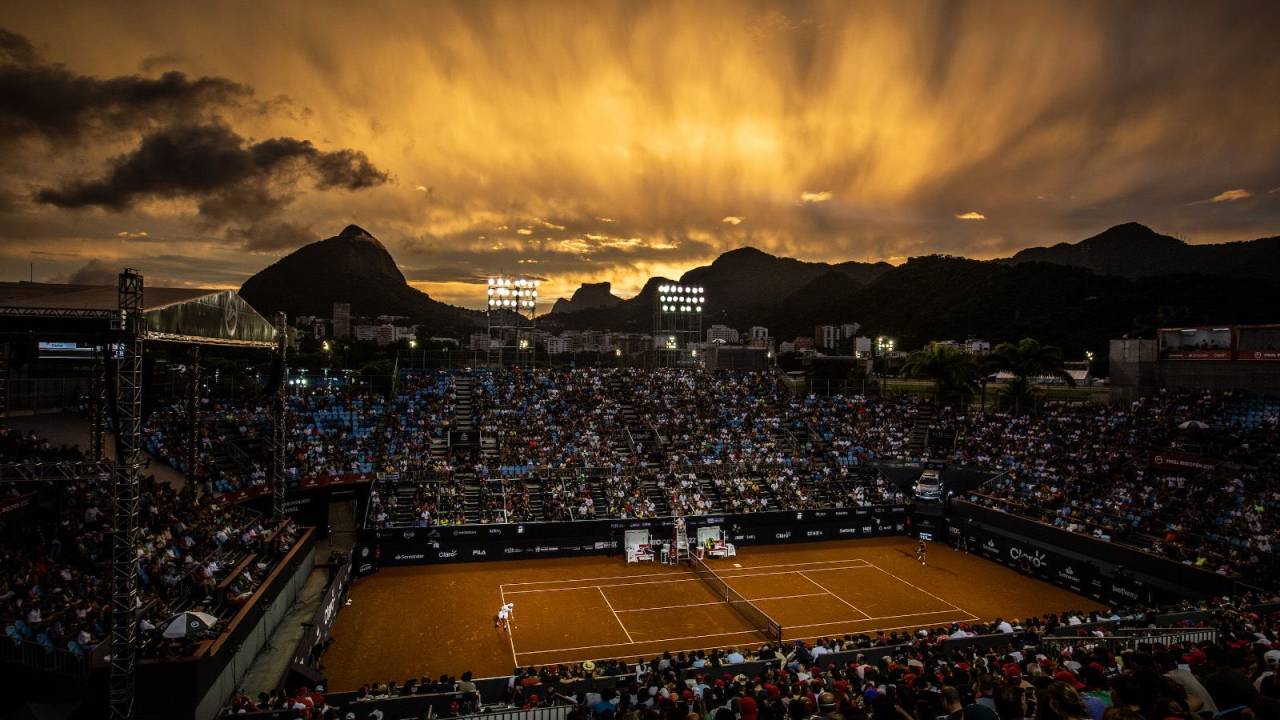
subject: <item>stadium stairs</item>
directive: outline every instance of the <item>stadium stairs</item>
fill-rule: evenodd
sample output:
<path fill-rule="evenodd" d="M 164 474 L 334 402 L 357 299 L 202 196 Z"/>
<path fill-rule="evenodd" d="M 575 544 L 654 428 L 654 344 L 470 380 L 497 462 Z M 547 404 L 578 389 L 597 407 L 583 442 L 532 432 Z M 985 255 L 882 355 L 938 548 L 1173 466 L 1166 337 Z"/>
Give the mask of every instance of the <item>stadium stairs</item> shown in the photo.
<path fill-rule="evenodd" d="M 928 446 L 929 438 L 929 430 L 935 418 L 935 409 L 931 404 L 923 403 L 918 406 L 911 435 L 908 444 L 908 448 L 913 457 L 923 457 Z"/>

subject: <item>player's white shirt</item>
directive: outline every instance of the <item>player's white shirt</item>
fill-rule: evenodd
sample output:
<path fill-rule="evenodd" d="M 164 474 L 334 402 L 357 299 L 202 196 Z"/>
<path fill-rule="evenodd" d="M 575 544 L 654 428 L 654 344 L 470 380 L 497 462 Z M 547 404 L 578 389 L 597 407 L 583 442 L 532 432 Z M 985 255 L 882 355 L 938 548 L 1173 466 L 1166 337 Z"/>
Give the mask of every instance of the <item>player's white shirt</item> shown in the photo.
<path fill-rule="evenodd" d="M 498 618 L 501 620 L 506 620 L 509 615 L 509 611 L 505 605 L 498 612 Z"/>
<path fill-rule="evenodd" d="M 502 610 L 509 614 L 513 613 L 514 609 L 514 603 L 508 603 L 502 606 Z"/>

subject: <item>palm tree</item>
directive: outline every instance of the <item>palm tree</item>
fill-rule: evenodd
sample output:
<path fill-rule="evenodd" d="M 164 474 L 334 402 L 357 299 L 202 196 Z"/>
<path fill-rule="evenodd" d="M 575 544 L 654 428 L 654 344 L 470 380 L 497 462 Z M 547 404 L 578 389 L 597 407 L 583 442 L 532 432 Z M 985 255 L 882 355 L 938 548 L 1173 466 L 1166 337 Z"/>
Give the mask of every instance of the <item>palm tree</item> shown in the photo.
<path fill-rule="evenodd" d="M 1075 386 L 1074 380 L 1064 368 L 1062 353 L 1058 347 L 1043 344 L 1032 338 L 1025 338 L 1016 343 L 1005 342 L 996 346 L 987 358 L 986 364 L 989 371 L 994 372 L 1005 371 L 1015 376 L 1006 389 L 1006 394 L 1014 400 L 1015 414 L 1020 414 L 1024 401 L 1034 401 L 1033 378 L 1054 377 L 1062 379 L 1070 386 Z"/>
<path fill-rule="evenodd" d="M 935 390 L 935 397 L 941 402 L 967 403 L 977 391 L 979 370 L 977 364 L 972 356 L 953 346 L 935 344 L 926 349 L 913 353 L 908 359 L 903 367 L 903 374 L 909 377 L 933 379 Z"/>

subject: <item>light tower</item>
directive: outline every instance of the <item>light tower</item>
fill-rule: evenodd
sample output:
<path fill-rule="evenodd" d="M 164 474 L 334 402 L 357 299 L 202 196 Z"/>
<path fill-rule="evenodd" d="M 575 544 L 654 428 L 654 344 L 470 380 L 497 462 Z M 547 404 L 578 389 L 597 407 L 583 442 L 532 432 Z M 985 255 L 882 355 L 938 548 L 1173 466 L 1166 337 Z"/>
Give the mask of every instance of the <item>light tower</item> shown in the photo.
<path fill-rule="evenodd" d="M 695 348 L 702 340 L 702 318 L 706 298 L 705 289 L 701 286 L 678 284 L 664 284 L 659 286 L 655 297 L 654 318 L 654 346 L 658 366 L 697 366 L 702 362 Z"/>
<path fill-rule="evenodd" d="M 488 324 L 488 359 L 490 364 L 496 364 L 500 367 L 509 361 L 519 365 L 533 365 L 535 356 L 535 313 L 540 279 L 524 276 L 512 276 L 500 274 L 488 278 L 487 287 L 486 315 Z"/>

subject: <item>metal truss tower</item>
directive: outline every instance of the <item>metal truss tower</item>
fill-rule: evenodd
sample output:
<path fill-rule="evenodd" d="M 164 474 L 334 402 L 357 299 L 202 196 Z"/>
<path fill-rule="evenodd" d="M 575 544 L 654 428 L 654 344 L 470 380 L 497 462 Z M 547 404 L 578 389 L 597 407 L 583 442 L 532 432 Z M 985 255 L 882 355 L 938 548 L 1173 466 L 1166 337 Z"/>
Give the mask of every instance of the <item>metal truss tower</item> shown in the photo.
<path fill-rule="evenodd" d="M 273 498 L 272 507 L 273 519 L 279 523 L 284 517 L 286 489 L 285 465 L 287 396 L 288 372 L 287 360 L 288 332 L 286 317 L 284 312 L 277 312 L 274 318 L 276 333 L 276 344 L 275 351 L 280 369 L 279 379 L 272 402 L 271 470 L 270 477 Z"/>
<path fill-rule="evenodd" d="M 119 275 L 118 286 L 119 327 L 115 401 L 116 414 L 116 460 L 113 476 L 112 498 L 111 603 L 112 617 L 109 692 L 109 712 L 112 720 L 132 720 L 134 711 L 137 646 L 137 613 L 139 605 L 137 582 L 139 563 L 137 549 L 140 475 L 142 462 L 141 446 L 143 333 L 143 276 L 133 269 L 126 269 Z"/>

